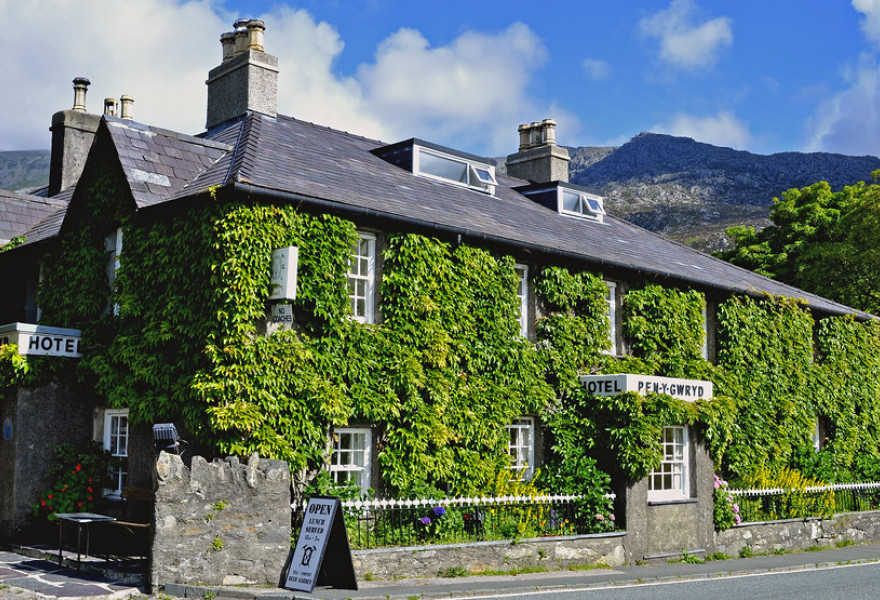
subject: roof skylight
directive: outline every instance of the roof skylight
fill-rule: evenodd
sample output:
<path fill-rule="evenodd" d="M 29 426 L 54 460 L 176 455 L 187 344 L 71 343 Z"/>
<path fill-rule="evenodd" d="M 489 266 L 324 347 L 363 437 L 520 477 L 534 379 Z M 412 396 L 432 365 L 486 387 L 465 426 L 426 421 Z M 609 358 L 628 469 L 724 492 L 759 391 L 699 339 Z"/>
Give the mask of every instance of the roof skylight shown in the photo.
<path fill-rule="evenodd" d="M 413 170 L 414 174 L 437 178 L 449 182 L 493 194 L 497 182 L 494 175 L 494 167 L 489 165 L 475 163 L 470 160 L 423 147 L 414 144 Z"/>
<path fill-rule="evenodd" d="M 563 215 L 577 217 L 602 223 L 606 214 L 604 207 L 604 198 L 580 186 L 565 182 L 547 182 L 549 183 L 532 184 L 518 188 L 517 191 L 537 202 Z"/>
<path fill-rule="evenodd" d="M 561 204 L 559 212 L 566 214 L 571 214 L 579 216 L 593 217 L 600 220 L 606 213 L 604 209 L 602 197 L 579 191 L 561 188 Z"/>
<path fill-rule="evenodd" d="M 387 161 L 411 172 L 416 175 L 491 194 L 495 193 L 495 188 L 498 184 L 495 175 L 495 166 L 483 158 L 441 146 L 422 140 L 413 138 L 408 140 L 373 150 L 372 152 Z"/>

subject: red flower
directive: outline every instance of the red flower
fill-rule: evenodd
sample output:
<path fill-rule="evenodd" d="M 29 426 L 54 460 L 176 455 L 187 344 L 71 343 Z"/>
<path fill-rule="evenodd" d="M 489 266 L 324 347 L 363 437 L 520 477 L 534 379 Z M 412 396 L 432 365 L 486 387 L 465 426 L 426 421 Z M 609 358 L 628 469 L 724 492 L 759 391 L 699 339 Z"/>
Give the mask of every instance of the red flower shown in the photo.
<path fill-rule="evenodd" d="M 41 499 L 41 504 L 42 506 L 46 506 L 46 501 Z"/>
<path fill-rule="evenodd" d="M 75 468 L 75 469 L 77 472 L 81 470 L 81 465 L 79 464 L 77 464 Z"/>
<path fill-rule="evenodd" d="M 93 491 L 92 487 L 90 485 L 88 488 L 87 486 L 87 491 L 90 493 L 94 492 Z"/>
<path fill-rule="evenodd" d="M 49 499 L 52 499 L 53 498 L 52 494 L 50 494 L 46 497 Z"/>
<path fill-rule="evenodd" d="M 82 502 L 78 502 L 77 505 L 77 507 L 81 508 L 83 505 L 83 503 Z"/>
<path fill-rule="evenodd" d="M 88 501 L 92 501 L 93 500 L 92 496 L 89 496 L 88 499 Z"/>
<path fill-rule="evenodd" d="M 88 481 L 90 483 L 94 480 L 91 478 L 89 478 Z"/>

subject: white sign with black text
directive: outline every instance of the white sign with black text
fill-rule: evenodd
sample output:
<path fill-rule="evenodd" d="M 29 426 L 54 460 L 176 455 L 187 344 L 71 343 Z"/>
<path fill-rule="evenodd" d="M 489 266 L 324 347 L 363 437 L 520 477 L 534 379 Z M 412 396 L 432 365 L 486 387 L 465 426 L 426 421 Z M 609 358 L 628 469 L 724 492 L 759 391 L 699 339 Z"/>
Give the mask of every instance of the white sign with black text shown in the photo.
<path fill-rule="evenodd" d="M 614 374 L 612 375 L 585 375 L 580 377 L 580 383 L 589 393 L 599 396 L 613 396 L 626 392 L 635 392 L 641 395 L 646 395 L 650 393 L 664 394 L 687 401 L 693 401 L 713 398 L 713 383 L 709 381 L 634 374 Z"/>
<path fill-rule="evenodd" d="M 357 590 L 357 584 L 345 527 L 340 499 L 333 497 L 311 497 L 308 502 L 296 546 L 293 552 L 284 587 L 311 593 L 316 585 L 328 585 L 338 588 Z"/>
<path fill-rule="evenodd" d="M 79 350 L 80 330 L 44 326 L 27 323 L 20 323 L 16 322 L 0 326 L 0 345 L 15 344 L 18 348 L 19 355 L 34 355 L 68 357 L 78 357 L 82 356 Z"/>

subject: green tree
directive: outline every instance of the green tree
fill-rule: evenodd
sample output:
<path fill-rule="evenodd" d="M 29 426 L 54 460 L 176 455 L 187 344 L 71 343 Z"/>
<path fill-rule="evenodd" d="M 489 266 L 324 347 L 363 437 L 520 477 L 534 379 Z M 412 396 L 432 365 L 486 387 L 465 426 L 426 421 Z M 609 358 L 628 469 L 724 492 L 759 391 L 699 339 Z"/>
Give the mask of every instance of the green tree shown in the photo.
<path fill-rule="evenodd" d="M 880 312 L 880 213 L 880 185 L 861 182 L 834 193 L 827 182 L 819 182 L 801 189 L 790 189 L 774 200 L 769 216 L 773 224 L 758 232 L 752 227 L 737 226 L 727 229 L 736 244 L 732 250 L 718 253 L 719 257 L 767 276 L 868 312 Z M 880 170 L 871 174 L 877 180 Z"/>

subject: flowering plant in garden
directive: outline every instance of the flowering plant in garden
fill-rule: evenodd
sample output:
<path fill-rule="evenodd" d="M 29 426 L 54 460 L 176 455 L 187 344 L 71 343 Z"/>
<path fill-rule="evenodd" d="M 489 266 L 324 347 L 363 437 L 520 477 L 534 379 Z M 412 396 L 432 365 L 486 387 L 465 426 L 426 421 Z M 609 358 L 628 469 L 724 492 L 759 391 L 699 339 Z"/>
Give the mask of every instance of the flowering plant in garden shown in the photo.
<path fill-rule="evenodd" d="M 741 524 L 740 508 L 738 504 L 734 501 L 734 497 L 729 493 L 729 486 L 727 481 L 721 478 L 716 474 L 713 481 L 714 493 L 714 521 L 716 528 L 722 531 L 736 525 Z"/>
<path fill-rule="evenodd" d="M 97 444 L 86 450 L 79 449 L 70 444 L 58 444 L 55 461 L 49 469 L 49 476 L 52 481 L 51 487 L 33 505 L 33 516 L 54 520 L 54 513 L 75 512 L 88 512 L 94 510 L 96 501 L 100 498 L 103 485 L 110 463 L 109 456 Z"/>
<path fill-rule="evenodd" d="M 421 537 L 434 536 L 438 534 L 441 527 L 441 518 L 447 514 L 447 510 L 442 506 L 434 506 L 428 510 L 426 515 L 418 518 L 416 523 Z"/>

